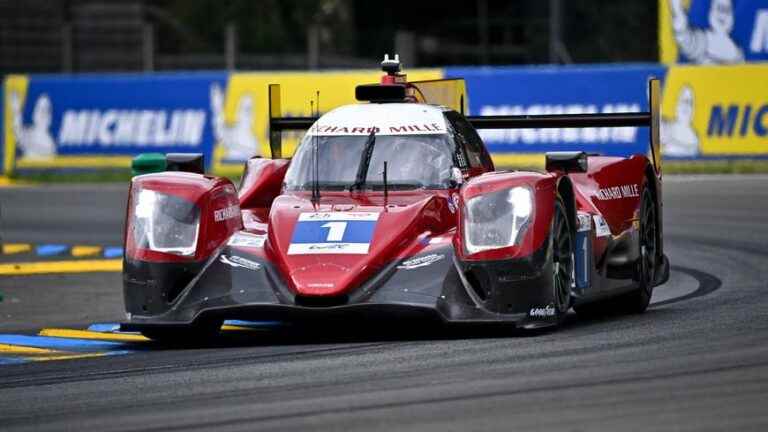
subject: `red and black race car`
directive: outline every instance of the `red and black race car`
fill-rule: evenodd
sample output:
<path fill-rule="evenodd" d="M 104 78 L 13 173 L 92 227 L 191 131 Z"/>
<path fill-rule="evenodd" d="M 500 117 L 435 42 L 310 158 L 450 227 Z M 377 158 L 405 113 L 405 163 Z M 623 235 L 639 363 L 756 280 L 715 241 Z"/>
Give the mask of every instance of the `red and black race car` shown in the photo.
<path fill-rule="evenodd" d="M 430 317 L 453 323 L 504 322 L 526 329 L 557 325 L 572 306 L 580 314 L 595 314 L 607 309 L 642 313 L 647 307 L 654 287 L 668 280 L 669 264 L 663 252 L 661 171 L 658 138 L 659 83 L 649 80 L 649 112 L 605 114 L 465 117 L 463 80 L 408 82 L 397 61 L 385 59 L 381 83 L 357 86 L 356 96 L 362 103 L 338 107 L 318 118 L 281 118 L 279 86 L 270 86 L 270 142 L 273 159 L 253 158 L 247 162 L 239 189 L 226 178 L 203 175 L 200 155 L 168 154 L 166 171 L 133 177 L 127 209 L 124 267 L 124 297 L 128 318 L 122 327 L 159 339 L 217 330 L 224 319 L 314 323 L 358 318 L 396 320 L 406 317 Z M 645 126 L 651 129 L 650 158 L 640 153 L 627 158 L 590 155 L 580 152 L 547 153 L 545 171 L 497 171 L 476 129 L 491 128 L 604 127 Z M 288 130 L 306 131 L 292 159 L 281 159 L 281 132 Z"/>

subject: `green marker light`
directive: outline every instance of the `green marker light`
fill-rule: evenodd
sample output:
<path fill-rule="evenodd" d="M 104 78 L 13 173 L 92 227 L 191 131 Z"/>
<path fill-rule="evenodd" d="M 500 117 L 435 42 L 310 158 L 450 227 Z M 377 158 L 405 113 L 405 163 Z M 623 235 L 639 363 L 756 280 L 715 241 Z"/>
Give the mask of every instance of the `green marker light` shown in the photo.
<path fill-rule="evenodd" d="M 162 172 L 166 170 L 167 164 L 166 156 L 161 153 L 143 153 L 136 156 L 132 161 L 131 167 L 133 176 L 152 173 Z"/>

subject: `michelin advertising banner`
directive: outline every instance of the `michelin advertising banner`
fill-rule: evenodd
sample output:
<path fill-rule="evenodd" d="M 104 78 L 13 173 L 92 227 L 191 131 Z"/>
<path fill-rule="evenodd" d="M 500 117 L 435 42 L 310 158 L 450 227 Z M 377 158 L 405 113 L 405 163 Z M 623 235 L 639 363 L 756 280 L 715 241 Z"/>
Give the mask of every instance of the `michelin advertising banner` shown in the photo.
<path fill-rule="evenodd" d="M 254 155 L 269 157 L 267 87 L 273 83 L 281 84 L 283 116 L 309 116 L 319 103 L 321 113 L 353 101 L 356 84 L 378 82 L 380 70 L 349 72 L 291 73 L 225 73 L 127 74 L 67 76 L 39 75 L 6 77 L 0 98 L 5 102 L 1 121 L 3 174 L 30 169 L 129 167 L 132 156 L 145 152 L 199 152 L 205 155 L 207 169 L 220 174 L 238 176 L 245 160 Z M 409 70 L 409 80 L 465 77 L 470 115 L 505 115 L 647 111 L 647 79 L 653 76 L 663 78 L 662 139 L 663 157 L 680 159 L 768 157 L 768 62 L 728 66 L 698 66 L 624 65 L 573 67 L 457 68 Z M 647 128 L 627 127 L 619 128 L 481 130 L 484 140 L 498 165 L 541 165 L 544 151 L 581 150 L 609 155 L 624 156 L 648 151 Z M 291 155 L 301 134 L 297 133 L 284 139 L 286 155 Z"/>
<path fill-rule="evenodd" d="M 659 0 L 659 43 L 662 62 L 666 64 L 735 64 L 747 62 L 768 61 L 768 3 L 764 0 Z"/>
<path fill-rule="evenodd" d="M 768 64 L 747 64 L 731 66 L 674 66 L 669 68 L 664 88 L 662 107 L 662 126 L 661 131 L 662 153 L 666 158 L 715 158 L 768 156 Z"/>
<path fill-rule="evenodd" d="M 225 83 L 226 73 L 216 73 L 173 75 L 86 75 L 74 77 L 60 76 L 8 76 L 4 83 L 4 171 L 9 174 L 16 169 L 45 167 L 49 168 L 129 166 L 131 156 L 144 152 L 202 152 L 210 161 L 214 132 L 210 119 L 212 115 L 209 97 L 211 90 Z"/>
<path fill-rule="evenodd" d="M 657 65 L 626 65 L 620 66 L 492 68 L 448 68 L 445 73 L 449 77 L 463 77 L 466 81 L 471 115 L 526 115 L 549 114 L 606 113 L 633 111 L 647 111 L 647 80 L 651 77 L 663 78 L 664 68 Z M 542 154 L 547 151 L 583 150 L 609 155 L 624 156 L 648 151 L 649 136 L 647 128 L 631 127 L 615 128 L 593 128 L 483 130 L 480 134 L 498 164 L 543 164 Z"/>

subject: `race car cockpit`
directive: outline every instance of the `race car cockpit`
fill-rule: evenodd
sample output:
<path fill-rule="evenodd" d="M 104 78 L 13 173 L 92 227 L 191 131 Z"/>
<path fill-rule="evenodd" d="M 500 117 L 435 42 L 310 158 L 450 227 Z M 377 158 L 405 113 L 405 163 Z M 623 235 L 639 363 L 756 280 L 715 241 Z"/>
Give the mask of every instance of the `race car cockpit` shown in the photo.
<path fill-rule="evenodd" d="M 452 186 L 453 144 L 448 134 L 390 135 L 345 135 L 319 136 L 307 134 L 300 145 L 285 176 L 285 190 L 311 190 L 314 179 L 314 158 L 317 157 L 317 180 L 319 189 L 332 190 L 347 190 L 364 189 L 381 190 L 384 186 L 384 167 L 385 161 L 387 166 L 387 187 L 392 190 L 422 189 L 445 189 Z"/>

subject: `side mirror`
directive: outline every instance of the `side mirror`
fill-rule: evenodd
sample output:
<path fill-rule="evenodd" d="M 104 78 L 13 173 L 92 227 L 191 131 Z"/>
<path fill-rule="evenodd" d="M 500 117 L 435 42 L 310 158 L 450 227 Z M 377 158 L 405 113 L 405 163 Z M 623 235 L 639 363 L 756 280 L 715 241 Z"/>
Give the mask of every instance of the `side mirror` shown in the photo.
<path fill-rule="evenodd" d="M 547 172 L 556 171 L 561 171 L 566 173 L 573 172 L 586 172 L 588 168 L 588 161 L 586 152 L 580 151 L 562 151 L 558 152 L 547 152 L 545 155 L 545 168 Z"/>
<path fill-rule="evenodd" d="M 204 174 L 204 158 L 202 153 L 169 153 L 166 155 L 167 165 L 166 171 L 177 171 Z"/>

